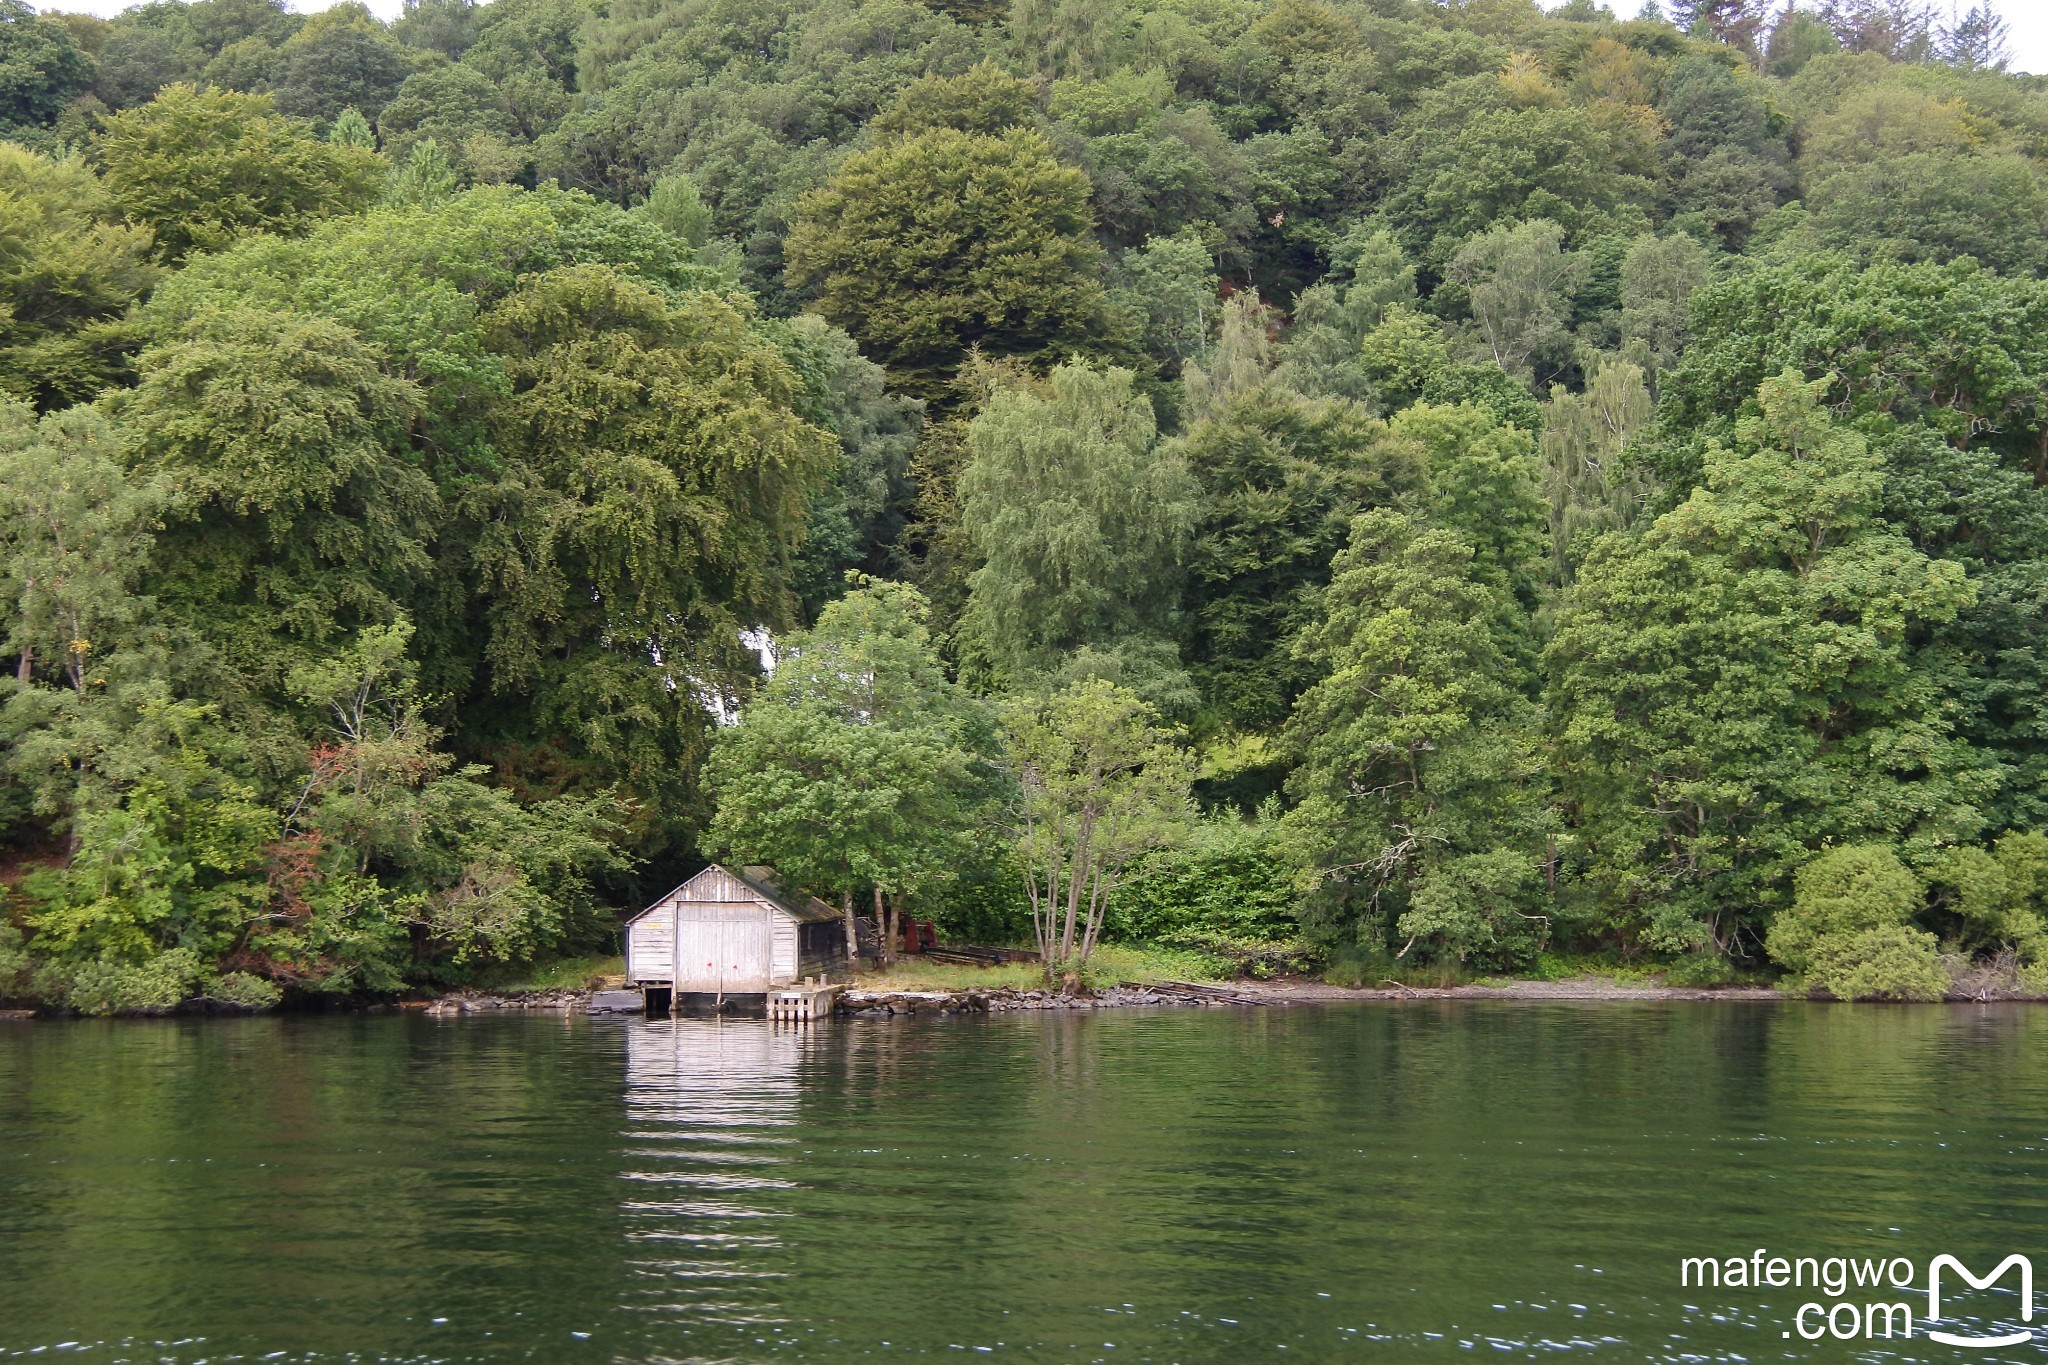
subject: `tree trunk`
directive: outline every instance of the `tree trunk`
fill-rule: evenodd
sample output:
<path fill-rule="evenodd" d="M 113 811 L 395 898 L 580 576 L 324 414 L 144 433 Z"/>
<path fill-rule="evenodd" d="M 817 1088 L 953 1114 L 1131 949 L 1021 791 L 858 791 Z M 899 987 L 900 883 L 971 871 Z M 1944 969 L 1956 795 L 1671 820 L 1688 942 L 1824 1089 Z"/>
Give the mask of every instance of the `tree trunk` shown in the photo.
<path fill-rule="evenodd" d="M 17 667 L 17 680 L 24 688 L 33 682 L 34 658 L 33 647 L 24 643 Z"/>
<path fill-rule="evenodd" d="M 857 929 L 851 891 L 842 890 L 842 904 L 845 938 L 845 955 L 848 971 L 853 972 L 858 968 L 858 952 Z"/>
<path fill-rule="evenodd" d="M 880 946 L 880 962 L 885 969 L 894 965 L 896 958 L 896 946 L 892 923 L 886 908 L 883 890 L 878 885 L 873 891 L 876 928 Z"/>

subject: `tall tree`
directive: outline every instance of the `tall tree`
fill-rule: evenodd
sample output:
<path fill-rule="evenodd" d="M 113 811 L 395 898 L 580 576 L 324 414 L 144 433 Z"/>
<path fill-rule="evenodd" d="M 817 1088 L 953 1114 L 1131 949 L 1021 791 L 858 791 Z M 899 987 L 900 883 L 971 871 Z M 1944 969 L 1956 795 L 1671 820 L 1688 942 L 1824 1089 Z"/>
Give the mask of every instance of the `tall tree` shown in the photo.
<path fill-rule="evenodd" d="M 122 223 L 109 194 L 81 157 L 54 161 L 12 144 L 0 144 L 0 390 L 47 410 L 89 400 L 100 390 L 126 378 L 134 332 L 117 320 L 156 279 L 148 230 Z"/>
<path fill-rule="evenodd" d="M 276 696 L 292 667 L 309 661 L 362 624 L 387 624 L 410 603 L 429 565 L 427 547 L 439 506 L 432 481 L 399 453 L 423 398 L 417 385 L 384 374 L 377 350 L 335 322 L 246 307 L 202 313 L 174 338 L 142 353 L 142 384 L 115 404 L 137 472 L 163 481 L 168 501 L 152 558 L 163 606 L 193 631 L 215 642 L 243 686 Z"/>
<path fill-rule="evenodd" d="M 1758 415 L 1739 422 L 1735 447 L 1708 447 L 1705 487 L 1636 536 L 1607 535 L 1587 555 L 1550 646 L 1560 776 L 1591 848 L 1593 877 L 1655 946 L 1731 948 L 1755 928 L 1757 909 L 1781 903 L 1787 874 L 1806 848 L 1830 839 L 1897 841 L 1923 851 L 1973 835 L 1982 821 L 1974 802 L 1989 786 L 1939 708 L 1911 648 L 1911 632 L 1949 619 L 1973 597 L 1959 565 L 1929 560 L 1878 519 L 1882 460 L 1857 433 L 1835 424 L 1820 398 L 1829 385 L 1787 373 L 1761 386 Z"/>
<path fill-rule="evenodd" d="M 0 134 L 15 138 L 55 123 L 59 113 L 72 97 L 88 89 L 93 83 L 96 65 L 65 26 L 53 18 L 41 16 L 23 0 L 0 0 Z"/>
<path fill-rule="evenodd" d="M 238 234 L 255 231 L 299 233 L 325 218 L 358 210 L 373 201 L 383 190 L 384 165 L 370 150 L 318 141 L 308 124 L 276 114 L 270 96 L 171 85 L 148 104 L 110 117 L 95 139 L 95 151 L 109 192 L 129 219 L 152 229 L 160 252 L 167 260 L 225 246 Z"/>
<path fill-rule="evenodd" d="M 1465 288 L 1479 341 L 1502 371 L 1532 384 L 1568 362 L 1570 347 L 1566 327 L 1571 311 L 1571 297 L 1582 276 L 1581 262 L 1561 250 L 1564 232 L 1557 224 L 1540 220 L 1481 234 L 1462 247 L 1449 263 L 1448 278 Z"/>
<path fill-rule="evenodd" d="M 1042 136 L 1022 129 L 995 136 L 935 127 L 849 156 L 826 185 L 802 199 L 786 244 L 789 281 L 813 299 L 817 312 L 854 335 L 906 388 L 931 401 L 945 398 L 944 383 L 971 346 L 1002 354 L 1089 348 L 1099 331 L 1104 295 L 1096 276 L 1099 251 L 1092 239 L 1086 178 L 1058 163 Z"/>
<path fill-rule="evenodd" d="M 523 699 L 518 709 L 478 718 L 467 730 L 537 776 L 561 765 L 566 736 L 580 788 L 623 778 L 640 801 L 640 837 L 666 843 L 691 824 L 695 774 L 708 738 L 707 706 L 743 687 L 755 668 L 742 631 L 784 625 L 792 615 L 794 563 L 808 503 L 831 473 L 832 438 L 794 412 L 800 381 L 786 361 L 752 333 L 737 308 L 706 293 L 674 298 L 614 267 L 576 265 L 530 277 L 482 319 L 489 348 L 505 359 L 512 391 L 491 420 L 506 466 L 500 478 L 474 493 L 476 589 L 486 620 L 486 695 Z"/>
<path fill-rule="evenodd" d="M 1183 605 L 1187 631 L 1186 655 L 1204 703 L 1199 721 L 1202 731 L 1269 732 L 1283 722 L 1295 698 L 1315 677 L 1291 648 L 1293 636 L 1315 618 L 1320 590 L 1329 582 L 1330 564 L 1359 512 L 1417 493 L 1426 485 L 1423 453 L 1351 402 L 1307 399 L 1277 384 L 1262 384 L 1192 425 L 1180 445 L 1201 492 L 1199 514 L 1192 532 Z"/>
<path fill-rule="evenodd" d="M 984 564 L 971 575 L 966 628 L 1005 677 L 1021 682 L 1043 675 L 1076 650 L 1162 643 L 1172 638 L 1188 532 L 1195 514 L 1196 490 L 1180 449 L 1158 443 L 1152 407 L 1129 371 L 1064 364 L 1044 384 L 1009 387 L 993 393 L 967 432 L 968 462 L 959 482 L 963 527 Z"/>
<path fill-rule="evenodd" d="M 1502 591 L 1475 576 L 1472 546 L 1460 533 L 1387 508 L 1358 516 L 1347 548 L 1336 557 L 1322 617 L 1302 632 L 1298 646 L 1323 679 L 1301 695 L 1284 738 L 1298 764 L 1288 783 L 1297 805 L 1287 818 L 1303 875 L 1307 913 L 1326 938 L 1370 957 L 1391 949 L 1402 957 L 1421 939 L 1452 958 L 1510 959 L 1534 946 L 1532 898 L 1537 894 L 1542 803 L 1533 707 L 1519 695 L 1517 668 L 1496 639 Z M 1390 934 L 1408 941 L 1393 950 Z"/>
<path fill-rule="evenodd" d="M 990 717 L 944 675 L 928 625 L 929 608 L 913 588 L 863 579 L 847 595 L 827 605 L 814 628 L 793 636 L 780 648 L 774 670 L 733 726 L 720 733 L 705 773 L 717 807 L 707 838 L 739 860 L 769 862 L 796 884 L 839 897 L 846 911 L 848 957 L 856 948 L 852 915 L 856 897 L 873 896 L 881 959 L 892 962 L 901 912 L 944 887 L 961 863 L 995 793 Z"/>

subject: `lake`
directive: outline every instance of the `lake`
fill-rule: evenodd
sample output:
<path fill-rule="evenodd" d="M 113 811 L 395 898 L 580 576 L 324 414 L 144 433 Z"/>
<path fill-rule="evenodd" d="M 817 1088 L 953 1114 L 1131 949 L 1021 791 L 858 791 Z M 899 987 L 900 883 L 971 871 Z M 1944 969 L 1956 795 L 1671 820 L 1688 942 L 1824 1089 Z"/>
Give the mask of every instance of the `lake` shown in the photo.
<path fill-rule="evenodd" d="M 2048 1011 L 2022 1006 L 1415 1002 L 1295 1008 L 1133 1011 L 837 1021 L 803 1030 L 745 1021 L 375 1015 L 0 1024 L 0 1355 L 173 1362 L 253 1360 L 848 1361 L 931 1359 L 1216 1362 L 1583 1355 L 1618 1360 L 2039 1359 L 2039 1346 L 1969 1351 L 1925 1339 L 1925 1291 L 1849 1289 L 1841 1301 L 1906 1300 L 1915 1314 L 1911 1339 L 1807 1342 L 1793 1333 L 1801 1303 L 1838 1304 L 1816 1288 L 1680 1286 L 1683 1257 L 1906 1258 L 1908 1270 L 1950 1253 L 1982 1276 L 2009 1252 L 2048 1253 Z M 1974 1334 L 2027 1329 L 2011 1275 L 1990 1289 L 1944 1293 L 1945 1328 Z"/>

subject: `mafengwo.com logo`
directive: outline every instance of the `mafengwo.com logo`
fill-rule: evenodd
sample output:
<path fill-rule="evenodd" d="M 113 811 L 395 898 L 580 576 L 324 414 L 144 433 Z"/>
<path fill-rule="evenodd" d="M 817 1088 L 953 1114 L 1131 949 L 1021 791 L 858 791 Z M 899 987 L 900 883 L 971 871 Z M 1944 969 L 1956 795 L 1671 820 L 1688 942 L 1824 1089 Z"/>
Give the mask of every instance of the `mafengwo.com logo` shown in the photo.
<path fill-rule="evenodd" d="M 1912 1338 L 1917 1331 L 1933 1342 L 1955 1347 L 1983 1349 L 2024 1345 L 2035 1338 L 2032 1327 L 2004 1331 L 1944 1320 L 1943 1294 L 1953 1297 L 1967 1289 L 1989 1290 L 2005 1281 L 2012 1284 L 2019 1323 L 2032 1323 L 2034 1298 L 2033 1267 L 2028 1257 L 2012 1253 L 1981 1277 L 1954 1255 L 1940 1254 L 1927 1263 L 1923 1274 L 1908 1258 L 1776 1257 L 1761 1247 L 1748 1257 L 1681 1259 L 1681 1288 L 1810 1289 L 1820 1296 L 1797 1305 L 1782 1336 L 1817 1341 L 1828 1337 L 1839 1341 Z"/>

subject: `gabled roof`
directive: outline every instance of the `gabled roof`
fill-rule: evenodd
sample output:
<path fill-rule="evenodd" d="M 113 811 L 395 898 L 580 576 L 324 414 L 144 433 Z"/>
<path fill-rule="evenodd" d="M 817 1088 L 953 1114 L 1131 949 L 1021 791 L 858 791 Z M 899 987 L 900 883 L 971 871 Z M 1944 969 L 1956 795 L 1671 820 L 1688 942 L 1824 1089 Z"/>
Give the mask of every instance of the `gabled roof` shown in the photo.
<path fill-rule="evenodd" d="M 842 913 L 815 897 L 784 890 L 780 876 L 773 867 L 762 865 L 746 865 L 735 875 L 745 884 L 760 892 L 779 907 L 803 922 L 839 921 Z"/>
<path fill-rule="evenodd" d="M 692 884 L 710 873 L 717 872 L 735 880 L 776 909 L 796 920 L 805 923 L 833 922 L 840 919 L 840 912 L 815 897 L 784 890 L 780 875 L 771 866 L 751 865 L 739 870 L 712 863 L 625 921 L 631 924 L 688 889 Z"/>

